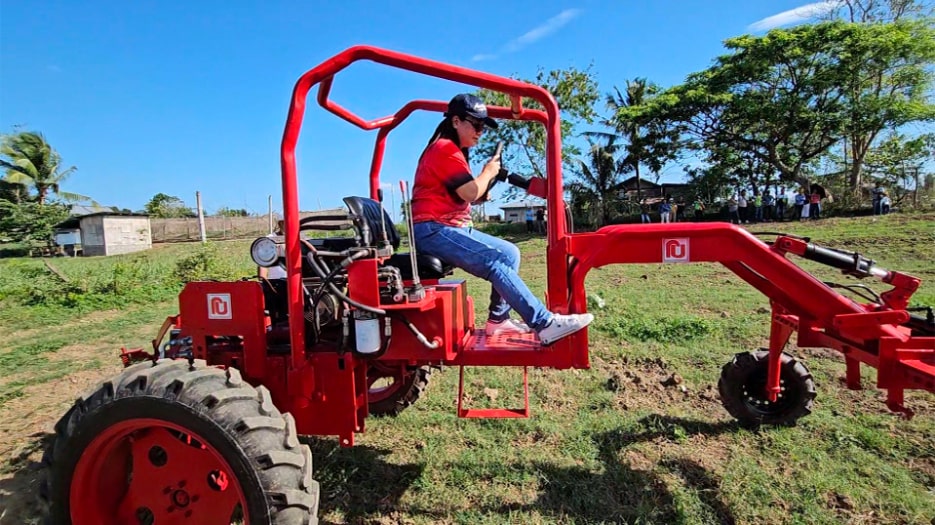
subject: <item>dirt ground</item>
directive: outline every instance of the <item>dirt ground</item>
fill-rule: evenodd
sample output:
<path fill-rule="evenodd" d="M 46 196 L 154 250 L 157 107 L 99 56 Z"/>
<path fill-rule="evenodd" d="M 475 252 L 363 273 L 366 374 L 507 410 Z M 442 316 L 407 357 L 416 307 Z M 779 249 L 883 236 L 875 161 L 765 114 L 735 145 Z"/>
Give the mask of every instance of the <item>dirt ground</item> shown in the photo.
<path fill-rule="evenodd" d="M 105 363 L 103 368 L 81 371 L 51 382 L 26 387 L 22 396 L 8 401 L 0 407 L 0 525 L 30 525 L 39 522 L 39 505 L 38 498 L 40 463 L 43 450 L 51 438 L 55 423 L 67 410 L 76 398 L 99 383 L 102 378 L 118 373 L 122 366 L 119 360 L 115 358 Z M 87 359 L 86 347 L 75 345 L 64 348 L 55 355 L 55 359 Z"/>

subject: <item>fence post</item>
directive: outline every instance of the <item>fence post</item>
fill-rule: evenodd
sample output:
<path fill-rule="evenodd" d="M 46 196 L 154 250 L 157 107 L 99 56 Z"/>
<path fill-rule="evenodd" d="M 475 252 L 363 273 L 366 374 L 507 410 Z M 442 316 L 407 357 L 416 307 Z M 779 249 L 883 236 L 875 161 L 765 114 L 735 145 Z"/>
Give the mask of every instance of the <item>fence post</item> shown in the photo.
<path fill-rule="evenodd" d="M 206 237 L 204 219 L 203 209 L 202 208 L 200 191 L 196 191 L 196 202 L 201 240 L 202 244 L 206 243 Z"/>

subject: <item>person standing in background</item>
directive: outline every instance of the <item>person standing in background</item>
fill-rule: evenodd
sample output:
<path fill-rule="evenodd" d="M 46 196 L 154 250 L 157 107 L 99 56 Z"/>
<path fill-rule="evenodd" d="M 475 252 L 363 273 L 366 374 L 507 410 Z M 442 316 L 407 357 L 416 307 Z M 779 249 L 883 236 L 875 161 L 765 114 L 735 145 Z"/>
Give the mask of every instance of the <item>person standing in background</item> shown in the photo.
<path fill-rule="evenodd" d="M 728 216 L 730 224 L 740 224 L 740 219 L 738 211 L 738 203 L 737 199 L 732 196 L 728 202 Z"/>
<path fill-rule="evenodd" d="M 795 194 L 794 209 L 794 213 L 793 218 L 801 220 L 808 216 L 804 214 L 803 209 L 806 202 L 805 188 L 799 188 L 798 192 Z"/>
<path fill-rule="evenodd" d="M 820 206 L 821 196 L 817 191 L 813 191 L 809 197 L 809 220 L 820 220 Z"/>
<path fill-rule="evenodd" d="M 671 199 L 669 200 L 664 200 L 660 203 L 659 208 L 659 212 L 662 223 L 670 223 L 671 203 Z"/>
<path fill-rule="evenodd" d="M 776 219 L 781 222 L 784 221 L 785 211 L 787 206 L 788 200 L 785 187 L 780 187 L 779 193 L 777 194 L 776 203 Z"/>

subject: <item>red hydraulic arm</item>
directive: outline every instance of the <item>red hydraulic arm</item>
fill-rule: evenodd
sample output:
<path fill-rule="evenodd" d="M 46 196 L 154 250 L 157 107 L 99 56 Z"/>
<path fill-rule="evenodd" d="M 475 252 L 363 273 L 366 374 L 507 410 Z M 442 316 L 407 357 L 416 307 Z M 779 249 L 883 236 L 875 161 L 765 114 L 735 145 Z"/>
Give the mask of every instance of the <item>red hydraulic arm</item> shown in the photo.
<path fill-rule="evenodd" d="M 905 308 L 920 282 L 917 278 L 879 268 L 860 256 L 813 245 L 801 239 L 781 235 L 771 246 L 758 239 L 744 229 L 727 223 L 610 225 L 595 232 L 569 235 L 566 240 L 571 260 L 568 300 L 571 311 L 585 308 L 584 281 L 589 269 L 616 263 L 660 263 L 719 262 L 771 299 L 773 313 L 770 340 L 770 368 L 767 394 L 773 402 L 780 389 L 780 357 L 790 335 L 798 331 L 798 346 L 835 348 L 843 353 L 848 367 L 848 385 L 859 389 L 859 362 L 879 368 L 877 386 L 889 389 L 887 403 L 891 409 L 912 415 L 902 404 L 904 388 L 913 388 L 935 392 L 935 337 L 914 336 L 905 325 L 910 317 Z M 842 269 L 847 273 L 877 278 L 894 287 L 881 295 L 878 303 L 860 304 L 842 295 L 786 258 L 788 252 Z"/>

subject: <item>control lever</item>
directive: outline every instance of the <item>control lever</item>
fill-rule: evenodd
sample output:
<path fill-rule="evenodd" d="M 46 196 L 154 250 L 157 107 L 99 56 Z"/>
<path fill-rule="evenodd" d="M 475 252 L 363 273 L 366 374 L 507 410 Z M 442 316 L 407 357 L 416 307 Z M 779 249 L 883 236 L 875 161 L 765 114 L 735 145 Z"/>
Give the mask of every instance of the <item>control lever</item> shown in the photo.
<path fill-rule="evenodd" d="M 381 226 L 382 240 L 382 248 L 385 249 L 390 247 L 390 243 L 388 239 L 388 236 L 386 228 L 386 222 L 385 218 L 386 214 L 383 204 L 384 200 L 384 196 L 382 188 L 379 188 L 377 191 L 378 202 L 380 203 Z"/>
<path fill-rule="evenodd" d="M 409 295 L 409 301 L 419 301 L 425 297 L 425 291 L 421 284 L 418 272 L 417 257 L 414 233 L 414 224 L 412 214 L 412 205 L 410 196 L 408 190 L 408 182 L 401 179 L 400 184 L 403 202 L 406 207 L 408 237 L 410 246 L 410 255 L 413 279 L 413 288 Z"/>

